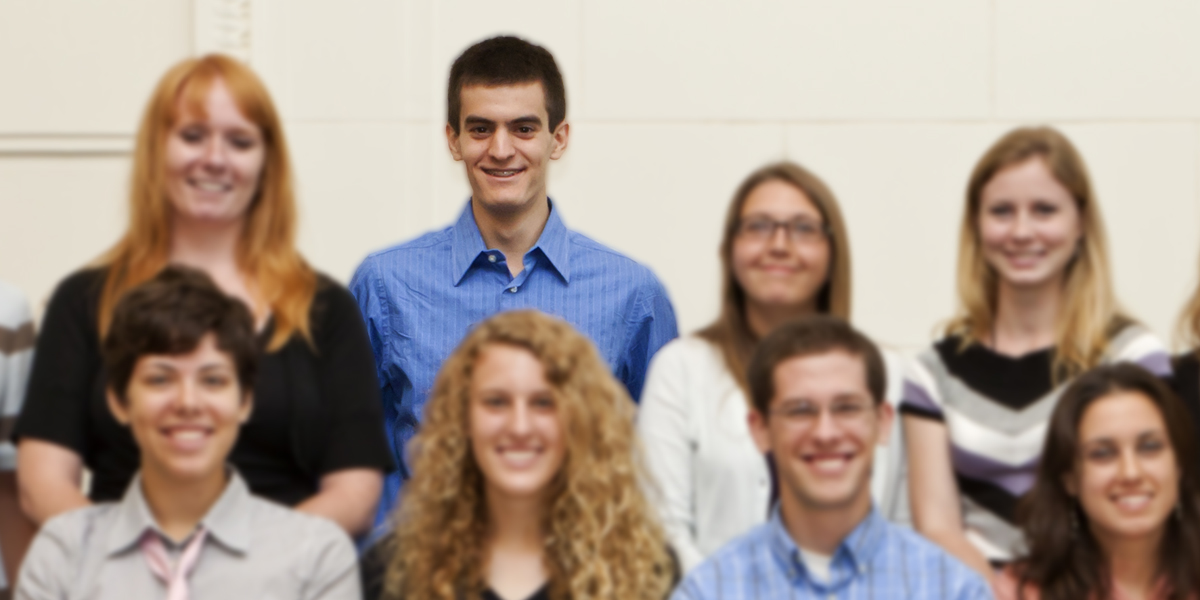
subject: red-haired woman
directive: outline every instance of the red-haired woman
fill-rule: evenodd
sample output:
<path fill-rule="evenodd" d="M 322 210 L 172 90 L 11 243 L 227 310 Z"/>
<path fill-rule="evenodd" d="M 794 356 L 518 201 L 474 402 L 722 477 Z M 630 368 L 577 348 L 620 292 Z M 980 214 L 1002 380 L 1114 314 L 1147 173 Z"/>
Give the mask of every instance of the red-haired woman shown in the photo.
<path fill-rule="evenodd" d="M 147 105 L 138 134 L 130 188 L 130 223 L 122 239 L 93 265 L 66 278 L 55 291 L 44 320 L 26 402 L 16 430 L 19 441 L 19 483 L 23 508 L 37 522 L 93 501 L 119 499 L 138 467 L 138 450 L 128 430 L 118 424 L 106 410 L 100 340 L 111 324 L 113 308 L 123 293 L 153 276 L 170 263 L 203 269 L 225 293 L 242 300 L 252 311 L 265 353 L 254 394 L 254 411 L 230 457 L 255 494 L 334 520 L 352 534 L 368 529 L 382 484 L 382 471 L 390 468 L 371 350 L 356 305 L 345 289 L 312 269 L 295 248 L 296 209 L 287 147 L 280 120 L 265 86 L 248 67 L 228 57 L 212 55 L 180 62 L 163 76 Z M 92 472 L 91 492 L 85 497 L 79 479 L 84 466 Z"/>

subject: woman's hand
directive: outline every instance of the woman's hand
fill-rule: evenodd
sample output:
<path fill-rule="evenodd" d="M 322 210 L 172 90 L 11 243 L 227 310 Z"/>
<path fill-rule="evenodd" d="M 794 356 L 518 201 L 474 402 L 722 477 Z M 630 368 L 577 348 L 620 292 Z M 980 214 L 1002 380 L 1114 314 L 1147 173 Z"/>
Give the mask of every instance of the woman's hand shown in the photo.
<path fill-rule="evenodd" d="M 25 514 L 40 527 L 49 519 L 67 511 L 90 505 L 90 500 L 82 493 L 82 477 L 83 467 L 81 457 L 73 451 L 57 444 L 36 439 L 24 438 L 19 442 L 17 476 L 20 506 Z"/>

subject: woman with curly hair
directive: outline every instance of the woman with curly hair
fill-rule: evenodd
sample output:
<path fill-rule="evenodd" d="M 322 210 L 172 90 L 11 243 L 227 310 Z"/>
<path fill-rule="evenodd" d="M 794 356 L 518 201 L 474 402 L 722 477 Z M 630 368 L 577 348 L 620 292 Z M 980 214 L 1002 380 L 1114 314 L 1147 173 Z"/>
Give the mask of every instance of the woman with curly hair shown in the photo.
<path fill-rule="evenodd" d="M 563 321 L 534 311 L 505 312 L 479 324 L 444 363 L 425 411 L 422 428 L 411 444 L 414 468 L 395 516 L 395 530 L 363 558 L 366 598 L 448 600 L 465 598 L 550 600 L 581 599 L 662 599 L 670 592 L 676 570 L 662 531 L 639 485 L 646 480 L 633 427 L 634 405 L 589 341 Z"/>
<path fill-rule="evenodd" d="M 1196 468 L 1194 431 L 1187 410 L 1162 380 L 1136 365 L 1125 363 L 1101 367 L 1079 377 L 1064 393 L 1052 415 L 1034 488 L 1019 507 L 1019 520 L 1029 545 L 1029 552 L 997 578 L 996 593 L 1000 600 L 1150 599 L 1159 600 L 1194 600 L 1200 592 L 1200 527 L 1200 470 Z"/>

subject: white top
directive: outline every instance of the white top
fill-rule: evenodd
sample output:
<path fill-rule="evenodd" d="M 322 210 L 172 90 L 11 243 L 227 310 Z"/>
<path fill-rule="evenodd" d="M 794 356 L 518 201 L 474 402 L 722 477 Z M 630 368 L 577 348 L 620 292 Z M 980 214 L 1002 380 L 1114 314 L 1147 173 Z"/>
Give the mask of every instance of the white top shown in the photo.
<path fill-rule="evenodd" d="M 831 579 L 831 565 L 833 556 L 810 551 L 798 546 L 797 549 L 811 579 L 823 584 L 828 584 Z"/>
<path fill-rule="evenodd" d="M 726 543 L 768 519 L 770 484 L 767 464 L 751 438 L 748 426 L 749 405 L 742 391 L 728 371 L 718 347 L 694 335 L 678 338 L 662 348 L 651 361 L 641 399 L 637 427 L 644 446 L 647 463 L 658 489 L 650 492 L 658 501 L 667 534 L 685 574 Z M 881 512 L 890 520 L 908 523 L 907 495 L 904 488 L 903 447 L 898 418 L 889 445 L 876 451 L 871 492 Z M 886 398 L 894 406 L 898 405 L 901 389 L 900 366 L 900 357 L 885 351 L 884 356 L 889 375 Z"/>

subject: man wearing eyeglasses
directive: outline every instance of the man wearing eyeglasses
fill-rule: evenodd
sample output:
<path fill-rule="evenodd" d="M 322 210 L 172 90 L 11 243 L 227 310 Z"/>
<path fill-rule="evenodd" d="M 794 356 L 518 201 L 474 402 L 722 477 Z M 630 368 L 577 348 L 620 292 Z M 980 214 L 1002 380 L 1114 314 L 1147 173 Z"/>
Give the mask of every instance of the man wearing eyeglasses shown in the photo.
<path fill-rule="evenodd" d="M 750 430 L 760 451 L 772 454 L 778 469 L 780 498 L 768 521 L 732 542 L 689 573 L 671 600 L 800 598 L 875 599 L 991 599 L 986 581 L 932 543 L 909 530 L 888 523 L 872 505 L 870 484 L 875 445 L 886 443 L 894 416 L 893 407 L 884 401 L 885 365 L 877 346 L 837 317 L 812 316 L 780 326 L 761 342 L 747 370 L 751 399 Z"/>

